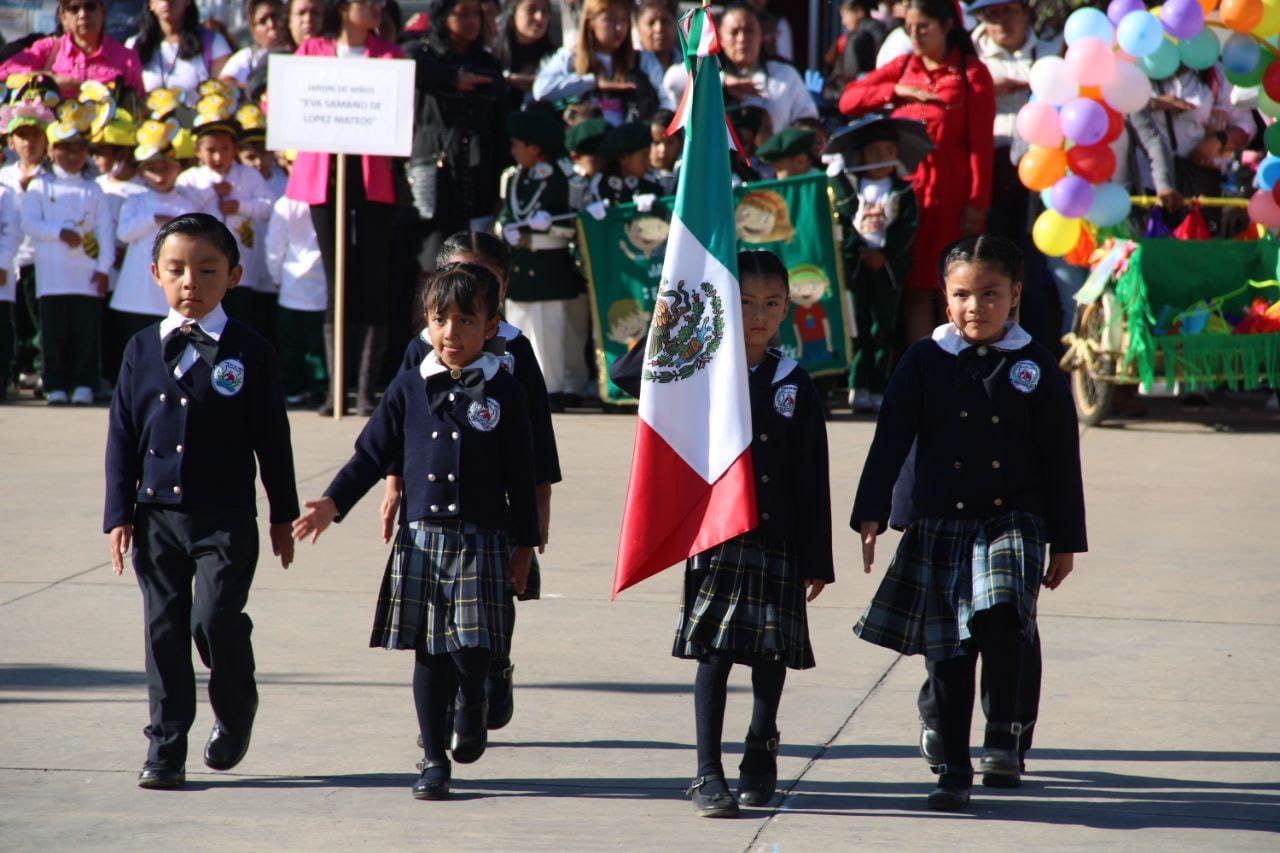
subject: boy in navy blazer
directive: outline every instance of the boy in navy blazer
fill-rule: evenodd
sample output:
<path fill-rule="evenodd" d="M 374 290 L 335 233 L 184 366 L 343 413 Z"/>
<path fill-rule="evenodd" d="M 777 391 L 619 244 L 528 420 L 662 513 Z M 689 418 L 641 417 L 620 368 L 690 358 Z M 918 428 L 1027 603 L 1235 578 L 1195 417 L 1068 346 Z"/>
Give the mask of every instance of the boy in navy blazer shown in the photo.
<path fill-rule="evenodd" d="M 234 235 L 214 216 L 195 212 L 177 217 L 161 228 L 154 241 L 151 273 L 171 306 L 167 318 L 137 333 L 127 345 L 110 412 L 106 459 L 105 525 L 114 573 L 122 574 L 124 555 L 130 550 L 144 601 L 146 671 L 150 706 L 149 751 L 138 784 L 144 788 L 178 788 L 184 783 L 188 732 L 195 718 L 196 697 L 188 631 L 209 673 L 209 697 L 216 719 L 203 756 L 208 767 L 227 771 L 240 762 L 247 749 L 258 702 L 250 637 L 252 623 L 244 610 L 258 557 L 254 457 L 269 499 L 271 548 L 286 569 L 294 558 L 290 524 L 299 514 L 288 422 L 276 356 L 266 341 L 245 325 L 227 317 L 220 303 L 242 274 Z"/>

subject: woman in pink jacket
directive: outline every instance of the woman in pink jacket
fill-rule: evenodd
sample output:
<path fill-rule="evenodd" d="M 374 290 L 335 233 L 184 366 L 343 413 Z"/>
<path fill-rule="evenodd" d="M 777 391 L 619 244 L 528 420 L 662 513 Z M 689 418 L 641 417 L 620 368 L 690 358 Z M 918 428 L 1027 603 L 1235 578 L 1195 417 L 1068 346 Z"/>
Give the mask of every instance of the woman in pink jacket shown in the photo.
<path fill-rule="evenodd" d="M 0 80 L 15 72 L 44 72 L 53 75 L 63 98 L 75 97 L 81 83 L 89 79 L 111 84 L 118 80 L 139 96 L 144 92 L 140 61 L 137 53 L 105 34 L 105 0 L 59 0 L 57 11 L 61 33 L 37 40 L 0 65 Z"/>
<path fill-rule="evenodd" d="M 347 246 L 345 260 L 345 323 L 348 347 L 359 347 L 360 363 L 357 373 L 357 411 L 364 416 L 372 413 L 374 388 L 386 343 L 388 316 L 388 284 L 395 197 L 392 173 L 392 158 L 381 156 L 346 157 Z M 404 59 L 401 47 L 376 36 L 384 0 L 326 0 L 320 35 L 302 42 L 297 55 Z M 333 370 L 335 210 L 336 157 L 321 153 L 299 151 L 288 182 L 286 196 L 309 204 L 330 290 L 325 329 L 329 370 Z M 332 415 L 334 400 L 327 399 L 319 413 Z"/>

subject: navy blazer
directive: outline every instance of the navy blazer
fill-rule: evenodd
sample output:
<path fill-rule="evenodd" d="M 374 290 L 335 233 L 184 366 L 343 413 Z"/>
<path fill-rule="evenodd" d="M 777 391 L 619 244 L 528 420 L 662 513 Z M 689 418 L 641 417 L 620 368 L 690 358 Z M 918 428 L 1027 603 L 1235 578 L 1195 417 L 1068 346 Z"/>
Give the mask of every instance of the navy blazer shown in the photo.
<path fill-rule="evenodd" d="M 560 483 L 562 479 L 549 399 L 544 376 L 531 344 L 518 328 L 502 322 L 498 334 L 505 340 L 505 356 L 499 356 L 504 369 L 509 371 L 524 389 L 528 406 L 533 442 L 535 477 L 537 484 Z M 400 371 L 411 370 L 416 371 L 431 349 L 431 345 L 419 335 L 408 341 Z"/>
<path fill-rule="evenodd" d="M 288 523 L 299 516 L 289 423 L 277 359 L 269 343 L 246 325 L 230 318 L 218 343 L 215 368 L 221 367 L 219 385 L 213 384 L 214 370 L 201 359 L 177 379 L 164 362 L 158 322 L 139 331 L 127 345 L 110 409 L 106 457 L 106 491 L 104 531 L 133 522 L 136 504 L 152 504 L 184 510 L 239 510 L 256 516 L 255 456 L 270 505 L 270 523 Z"/>
<path fill-rule="evenodd" d="M 1034 341 L 1015 349 L 970 346 L 953 355 L 932 339 L 923 339 L 907 350 L 890 380 L 858 488 L 850 524 L 857 531 L 862 521 L 875 521 L 882 533 L 890 514 L 892 491 L 914 439 L 916 452 L 911 493 L 911 508 L 914 518 L 983 519 L 1016 509 L 1044 518 L 1052 548 L 1058 552 L 1086 552 L 1087 542 L 1077 419 L 1067 382 L 1054 357 Z"/>
<path fill-rule="evenodd" d="M 433 414 L 428 404 L 428 382 L 416 371 L 403 371 L 394 379 L 357 440 L 355 452 L 324 493 L 335 501 L 341 519 L 387 471 L 403 472 L 404 484 L 403 518 L 408 520 L 463 521 L 485 529 L 509 531 L 515 545 L 534 546 L 540 544 L 530 426 L 524 392 L 514 378 L 500 369 L 483 386 L 486 406 L 473 401 L 458 387 L 449 404 Z M 433 390 L 437 381 L 447 381 L 447 374 L 438 374 L 430 380 Z"/>
<path fill-rule="evenodd" d="M 751 371 L 748 382 L 752 412 L 753 439 L 751 447 L 760 533 L 771 539 L 785 541 L 797 559 L 797 568 L 802 578 L 833 582 L 832 530 L 827 436 L 821 399 L 809 375 L 792 360 L 770 350 L 763 362 Z M 642 339 L 611 366 L 611 380 L 630 396 L 638 397 L 646 343 Z"/>

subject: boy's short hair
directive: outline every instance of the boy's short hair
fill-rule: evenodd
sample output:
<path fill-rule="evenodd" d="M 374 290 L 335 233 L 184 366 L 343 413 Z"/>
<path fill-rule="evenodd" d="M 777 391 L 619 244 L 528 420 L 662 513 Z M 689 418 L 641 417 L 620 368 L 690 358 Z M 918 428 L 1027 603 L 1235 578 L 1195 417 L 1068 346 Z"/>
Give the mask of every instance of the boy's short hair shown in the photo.
<path fill-rule="evenodd" d="M 463 263 L 452 263 L 439 268 L 428 281 L 423 298 L 423 307 L 426 312 L 455 305 L 465 309 L 474 311 L 478 304 L 484 307 L 486 318 L 498 316 L 499 282 L 489 270 L 477 264 Z"/>
<path fill-rule="evenodd" d="M 153 242 L 152 253 L 152 262 L 158 264 L 162 246 L 167 237 L 176 234 L 206 240 L 227 258 L 231 270 L 240 264 L 240 253 L 234 236 L 222 221 L 210 214 L 196 212 L 183 214 L 171 220 L 160 228 Z"/>

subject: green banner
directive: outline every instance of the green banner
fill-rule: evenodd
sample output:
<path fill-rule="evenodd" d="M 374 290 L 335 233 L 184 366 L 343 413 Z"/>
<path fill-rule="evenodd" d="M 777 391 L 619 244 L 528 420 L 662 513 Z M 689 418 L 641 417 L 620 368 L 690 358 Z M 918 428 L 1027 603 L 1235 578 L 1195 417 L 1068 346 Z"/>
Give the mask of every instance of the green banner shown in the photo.
<path fill-rule="evenodd" d="M 776 253 L 789 271 L 792 309 L 780 330 L 783 351 L 798 361 L 813 377 L 847 372 L 850 361 L 850 336 L 845 323 L 845 284 L 834 229 L 834 218 L 825 174 L 815 173 L 794 178 L 743 185 L 734 191 L 735 221 L 739 250 L 764 249 Z M 636 341 L 647 336 L 661 276 L 674 197 L 660 198 L 648 212 L 639 212 L 634 204 L 611 206 L 601 221 L 582 214 L 578 220 L 580 248 L 590 293 L 601 399 L 609 403 L 632 400 L 608 380 L 610 365 Z"/>

